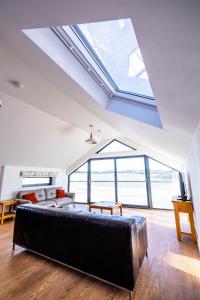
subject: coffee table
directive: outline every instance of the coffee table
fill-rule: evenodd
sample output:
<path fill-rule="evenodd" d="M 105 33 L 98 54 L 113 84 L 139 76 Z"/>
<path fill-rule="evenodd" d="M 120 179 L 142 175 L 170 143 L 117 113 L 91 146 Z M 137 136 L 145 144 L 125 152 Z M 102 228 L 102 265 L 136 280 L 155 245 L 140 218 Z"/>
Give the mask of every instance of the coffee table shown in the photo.
<path fill-rule="evenodd" d="M 120 209 L 120 214 L 122 217 L 122 203 L 118 203 L 105 201 L 101 201 L 99 202 L 93 203 L 89 205 L 89 209 L 90 213 L 92 208 L 98 209 L 101 209 L 101 213 L 104 210 L 108 210 L 112 213 L 110 214 L 113 215 L 114 210 L 118 208 Z"/>

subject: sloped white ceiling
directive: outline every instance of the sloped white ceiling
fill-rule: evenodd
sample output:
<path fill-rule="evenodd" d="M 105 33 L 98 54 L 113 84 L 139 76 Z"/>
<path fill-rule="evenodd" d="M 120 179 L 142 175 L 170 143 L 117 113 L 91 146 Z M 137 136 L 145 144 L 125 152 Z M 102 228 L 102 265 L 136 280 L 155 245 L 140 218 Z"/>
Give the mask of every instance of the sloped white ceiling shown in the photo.
<path fill-rule="evenodd" d="M 183 162 L 188 148 L 192 133 L 198 122 L 200 114 L 199 89 L 198 85 L 200 66 L 199 54 L 200 44 L 199 30 L 200 26 L 200 1 L 177 0 L 173 1 L 155 0 L 96 1 L 83 1 L 79 0 L 65 1 L 36 0 L 32 1 L 19 0 L 14 2 L 8 1 L 0 1 L 0 91 L 13 96 L 39 109 L 76 128 L 87 130 L 88 123 L 92 123 L 103 131 L 98 136 L 103 139 L 124 136 L 162 154 L 170 156 L 178 161 Z M 45 27 L 67 24 L 72 24 L 113 19 L 125 18 L 131 17 L 149 76 L 158 107 L 164 129 L 159 129 L 104 110 L 98 103 L 94 102 L 94 98 L 78 85 L 69 75 L 64 72 L 20 31 L 23 29 Z M 76 141 L 69 151 L 74 151 L 74 147 L 78 149 L 80 153 L 74 153 L 78 156 L 87 152 L 85 145 L 80 146 L 80 133 L 73 137 Z M 16 90 L 8 84 L 9 79 L 21 80 L 25 85 L 24 89 Z M 65 166 L 73 159 L 60 153 L 59 161 L 55 167 Z M 5 132 L 1 130 L 1 140 L 6 139 Z M 14 125 L 10 130 L 16 131 Z M 39 131 L 39 125 L 35 132 Z M 25 160 L 24 154 L 21 160 Z M 20 118 L 24 118 L 23 113 Z M 44 139 L 40 139 L 41 144 Z M 42 160 L 37 163 L 42 164 Z"/>
<path fill-rule="evenodd" d="M 90 146 L 83 142 L 88 136 L 87 132 L 73 126 L 56 118 L 13 97 L 0 93 L 0 96 L 3 100 L 3 105 L 0 111 L 0 137 L 1 141 L 0 146 L 0 165 L 27 166 L 58 168 L 66 169 L 70 165 L 79 157 L 90 150 Z"/>

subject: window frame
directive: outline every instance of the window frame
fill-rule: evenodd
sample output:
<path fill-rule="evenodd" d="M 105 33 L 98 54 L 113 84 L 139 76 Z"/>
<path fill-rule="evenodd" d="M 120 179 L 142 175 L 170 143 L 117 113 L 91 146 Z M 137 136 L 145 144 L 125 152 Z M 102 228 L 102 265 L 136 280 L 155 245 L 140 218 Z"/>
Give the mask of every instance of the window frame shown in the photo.
<path fill-rule="evenodd" d="M 174 168 L 162 163 L 154 158 L 148 157 L 149 174 L 149 180 L 151 196 L 151 208 L 156 209 L 162 209 L 164 208 L 160 208 L 154 207 L 155 203 L 154 205 L 155 200 L 153 200 L 153 196 L 152 187 L 153 183 L 162 183 L 160 184 L 167 183 L 172 183 L 169 181 L 162 181 L 156 180 L 152 178 L 150 164 L 150 160 L 154 161 L 170 169 L 175 172 L 178 172 L 178 179 L 180 194 L 181 196 L 181 186 L 183 182 L 184 184 L 183 177 L 183 173 L 182 173 Z M 167 208 L 165 208 L 163 209 L 169 210 L 171 210 Z"/>
<path fill-rule="evenodd" d="M 180 190 L 181 193 L 181 185 L 184 181 L 181 175 L 185 175 L 183 173 L 178 170 L 163 163 L 151 157 L 144 155 L 126 155 L 124 156 L 116 156 L 106 157 L 92 158 L 86 161 L 68 175 L 68 191 L 70 191 L 70 175 L 77 171 L 78 169 L 86 163 L 88 163 L 88 172 L 87 193 L 87 202 L 84 204 L 91 204 L 91 161 L 96 160 L 102 160 L 113 159 L 114 161 L 114 174 L 115 194 L 116 202 L 118 202 L 118 182 L 122 182 L 117 180 L 117 159 L 123 159 L 132 158 L 143 157 L 144 159 L 145 177 L 145 181 L 141 181 L 146 183 L 147 203 L 147 205 L 142 205 L 122 204 L 126 207 L 137 208 L 145 208 L 158 209 L 172 210 L 168 208 L 154 208 L 153 205 L 152 198 L 151 185 L 151 181 L 149 163 L 149 159 L 151 159 L 175 171 L 179 173 L 178 180 L 179 180 Z M 140 182 L 140 181 L 133 181 L 136 182 Z"/>
<path fill-rule="evenodd" d="M 89 179 L 91 171 L 90 173 L 90 166 L 89 161 L 86 161 L 83 163 L 77 168 L 68 175 L 68 193 L 70 190 L 70 182 L 81 182 L 86 183 L 87 188 L 86 186 L 87 196 L 86 194 L 87 202 L 85 203 L 89 203 L 89 199 L 90 197 L 89 192 L 90 194 L 89 189 L 89 183 L 90 179 Z M 74 180 L 70 181 L 70 176 L 78 170 L 84 165 L 87 164 L 87 180 L 85 181 L 86 180 L 82 181 L 78 181 Z M 78 202 L 76 203 L 81 203 L 81 204 L 85 202 Z"/>
<path fill-rule="evenodd" d="M 88 43 L 85 37 L 80 30 L 77 25 L 68 25 L 70 26 L 65 26 L 51 27 L 51 29 L 65 45 L 83 66 L 86 70 L 93 78 L 104 91 L 111 99 L 114 97 L 119 100 L 124 101 L 128 101 L 133 102 L 144 105 L 149 108 L 155 110 L 156 108 L 156 102 L 154 97 L 149 96 L 131 92 L 120 90 L 98 57 Z M 64 28 L 62 27 L 68 27 L 68 33 Z M 81 50 L 78 48 L 82 48 Z"/>
<path fill-rule="evenodd" d="M 144 162 L 144 172 L 145 172 L 144 176 L 144 180 L 120 180 L 117 178 L 117 203 L 118 201 L 118 190 L 119 192 L 118 184 L 122 182 L 130 182 L 134 183 L 136 182 L 145 183 L 146 187 L 146 193 L 147 201 L 147 205 L 143 205 L 127 204 L 124 203 L 122 204 L 128 207 L 148 208 L 149 208 L 149 199 L 147 187 L 147 181 L 146 164 L 145 155 L 137 155 L 135 156 L 129 156 L 117 157 L 116 160 L 116 173 L 118 173 L 117 168 L 117 160 L 123 159 L 142 158 L 143 158 Z M 117 174 L 115 175 L 117 176 Z"/>
<path fill-rule="evenodd" d="M 117 203 L 118 201 L 118 199 L 116 193 L 116 165 L 114 160 L 113 157 L 106 157 L 104 158 L 96 158 L 90 159 L 90 163 L 89 161 L 90 167 L 90 175 L 89 188 L 88 186 L 89 190 L 89 203 L 93 203 L 95 202 L 91 201 L 91 197 L 92 183 L 97 183 L 95 182 L 100 183 L 105 183 L 103 182 L 107 183 L 109 182 L 114 184 L 114 193 L 116 201 Z M 113 180 L 92 180 L 92 170 L 91 165 L 93 161 L 98 161 L 100 160 L 113 160 Z"/>
<path fill-rule="evenodd" d="M 141 94 L 136 92 L 125 91 L 125 90 L 119 88 L 115 82 L 111 75 L 107 70 L 102 61 L 101 61 L 96 53 L 90 44 L 85 36 L 82 32 L 78 25 L 70 25 L 70 27 L 74 32 L 82 43 L 89 53 L 91 57 L 96 63 L 99 67 L 99 68 L 104 74 L 107 78 L 116 92 L 116 93 L 120 93 L 122 94 L 135 96 L 140 97 L 144 99 L 149 99 L 147 100 L 155 101 L 155 97 L 150 96 Z"/>
<path fill-rule="evenodd" d="M 39 187 L 48 186 L 52 186 L 53 184 L 53 177 L 23 177 L 22 180 L 22 188 L 27 187 Z M 23 179 L 25 178 L 47 178 L 49 179 L 49 183 L 48 183 L 40 184 L 42 183 L 36 184 L 23 184 Z"/>
<path fill-rule="evenodd" d="M 98 154 L 102 152 L 102 150 L 103 150 L 108 146 L 114 142 L 116 141 L 117 142 L 129 148 L 130 148 L 130 152 L 132 150 L 136 151 L 137 149 L 131 146 L 127 145 L 127 144 L 116 139 L 114 139 L 112 140 L 97 151 L 96 154 Z M 113 152 L 109 152 L 107 153 L 111 153 Z"/>

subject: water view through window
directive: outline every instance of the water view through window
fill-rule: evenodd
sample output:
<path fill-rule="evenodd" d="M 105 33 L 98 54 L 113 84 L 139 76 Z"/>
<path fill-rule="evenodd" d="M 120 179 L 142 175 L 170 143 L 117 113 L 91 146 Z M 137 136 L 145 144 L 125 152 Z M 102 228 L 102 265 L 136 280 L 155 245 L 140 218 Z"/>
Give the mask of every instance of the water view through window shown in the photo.
<path fill-rule="evenodd" d="M 149 160 L 150 173 L 151 185 L 152 201 L 154 209 L 155 208 L 168 208 L 172 210 L 173 206 L 171 202 L 172 198 L 175 197 L 180 194 L 180 192 L 179 173 L 177 171 L 170 168 L 154 160 L 150 159 Z"/>
<path fill-rule="evenodd" d="M 88 163 L 85 163 L 85 164 L 78 169 L 78 170 L 71 174 L 70 179 L 70 191 L 74 191 L 76 194 L 76 200 L 79 202 L 87 203 L 88 187 Z"/>
<path fill-rule="evenodd" d="M 107 159 L 105 160 L 95 160 L 91 161 L 91 202 L 104 201 L 110 201 L 115 202 L 115 183 L 114 164 L 114 160 L 112 159 Z"/>
<path fill-rule="evenodd" d="M 123 159 L 125 158 L 119 159 L 117 161 L 117 168 L 118 190 L 118 198 L 119 202 L 132 205 L 138 205 L 147 206 L 148 204 L 147 197 L 146 184 L 145 165 L 144 161 L 144 157 L 139 157 L 137 158 L 129 158 Z"/>
<path fill-rule="evenodd" d="M 117 201 L 127 205 L 148 207 L 150 205 L 149 199 L 151 199 L 154 208 L 172 208 L 171 201 L 172 197 L 180 195 L 179 172 L 168 167 L 154 160 L 144 156 L 132 157 L 94 159 L 90 160 L 69 176 L 69 190 L 76 193 L 76 202 L 86 202 L 111 201 Z"/>

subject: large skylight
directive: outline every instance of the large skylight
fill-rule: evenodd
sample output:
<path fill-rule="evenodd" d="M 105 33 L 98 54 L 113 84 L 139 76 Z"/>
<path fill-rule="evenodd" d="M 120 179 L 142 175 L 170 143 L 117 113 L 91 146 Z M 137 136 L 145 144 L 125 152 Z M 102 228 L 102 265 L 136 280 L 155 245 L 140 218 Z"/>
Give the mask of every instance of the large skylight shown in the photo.
<path fill-rule="evenodd" d="M 100 22 L 77 25 L 73 27 L 77 32 L 85 45 L 88 47 L 92 54 L 98 61 L 113 83 L 118 91 L 145 96 L 153 98 L 153 94 L 142 56 L 132 24 L 131 19 L 122 19 L 119 20 Z"/>

